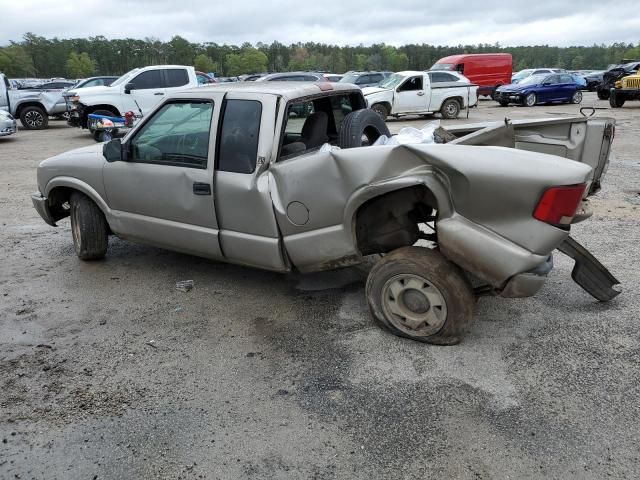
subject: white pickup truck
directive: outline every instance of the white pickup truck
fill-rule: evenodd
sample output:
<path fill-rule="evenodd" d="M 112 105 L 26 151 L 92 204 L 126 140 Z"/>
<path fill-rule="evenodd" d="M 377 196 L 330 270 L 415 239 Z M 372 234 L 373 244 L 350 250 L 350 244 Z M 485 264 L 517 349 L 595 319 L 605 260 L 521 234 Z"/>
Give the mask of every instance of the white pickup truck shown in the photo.
<path fill-rule="evenodd" d="M 13 87 L 5 75 L 0 72 L 0 110 L 4 110 L 10 113 L 14 117 L 20 119 L 22 126 L 26 129 L 38 130 L 47 128 L 49 116 L 55 116 L 62 115 L 66 110 L 61 88 L 43 90 L 37 89 L 31 89 L 19 90 Z"/>
<path fill-rule="evenodd" d="M 385 120 L 388 116 L 398 117 L 404 115 L 419 115 L 440 112 L 443 118 L 448 119 L 457 118 L 462 109 L 477 104 L 477 92 L 478 86 L 464 81 L 438 82 L 433 81 L 429 72 L 411 71 L 402 71 L 388 77 L 375 87 L 366 87 L 363 91 L 368 107 L 375 111 Z"/>
<path fill-rule="evenodd" d="M 91 113 L 113 116 L 123 116 L 125 112 L 130 111 L 143 115 L 149 112 L 170 94 L 181 90 L 199 86 L 194 67 L 175 65 L 157 65 L 148 67 L 134 69 L 123 75 L 109 86 L 102 86 L 90 87 L 75 91 L 71 90 L 66 96 L 69 103 L 68 107 L 70 115 L 68 123 L 73 126 L 87 128 L 87 117 Z"/>

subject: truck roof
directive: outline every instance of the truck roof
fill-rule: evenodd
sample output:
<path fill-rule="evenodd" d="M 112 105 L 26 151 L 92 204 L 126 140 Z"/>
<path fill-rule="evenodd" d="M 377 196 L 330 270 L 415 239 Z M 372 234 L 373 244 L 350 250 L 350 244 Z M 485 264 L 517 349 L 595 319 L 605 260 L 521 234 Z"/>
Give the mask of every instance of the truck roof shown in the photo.
<path fill-rule="evenodd" d="M 439 59 L 436 63 L 454 63 L 464 58 L 469 57 L 507 57 L 511 58 L 513 56 L 509 53 L 484 53 L 480 54 L 461 54 L 444 57 Z"/>
<path fill-rule="evenodd" d="M 258 93 L 276 95 L 284 98 L 288 100 L 298 98 L 315 95 L 325 92 L 328 93 L 333 91 L 360 92 L 359 88 L 350 84 L 323 82 L 270 81 L 268 82 L 244 82 L 222 83 L 215 84 L 189 89 L 189 93 L 198 92 L 212 92 L 216 91 L 237 92 Z"/>

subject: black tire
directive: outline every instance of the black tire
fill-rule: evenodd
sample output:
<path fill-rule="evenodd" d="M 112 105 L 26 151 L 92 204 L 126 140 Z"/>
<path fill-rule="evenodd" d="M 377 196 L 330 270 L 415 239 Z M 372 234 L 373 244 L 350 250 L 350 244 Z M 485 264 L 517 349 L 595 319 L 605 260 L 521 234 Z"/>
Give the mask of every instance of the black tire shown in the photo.
<path fill-rule="evenodd" d="M 366 286 L 366 295 L 372 315 L 378 324 L 396 335 L 427 343 L 442 345 L 452 345 L 460 342 L 472 323 L 475 298 L 472 287 L 462 270 L 457 266 L 449 261 L 438 251 L 420 247 L 402 247 L 385 256 L 375 264 L 369 275 Z M 397 308 L 402 313 L 393 313 Z"/>
<path fill-rule="evenodd" d="M 378 103 L 379 104 L 374 104 L 371 108 L 374 112 L 378 114 L 384 122 L 387 118 L 389 113 L 388 109 L 384 104 Z"/>
<path fill-rule="evenodd" d="M 509 102 L 499 102 L 500 106 L 503 107 L 507 107 L 509 104 Z"/>
<path fill-rule="evenodd" d="M 444 119 L 453 119 L 457 118 L 460 112 L 461 108 L 460 104 L 457 100 L 453 99 L 447 99 L 442 105 L 440 111 L 441 114 Z"/>
<path fill-rule="evenodd" d="M 572 97 L 570 101 L 570 103 L 575 104 L 579 104 L 582 102 L 583 96 L 581 91 L 579 90 L 577 90 Z"/>
<path fill-rule="evenodd" d="M 350 113 L 344 117 L 340 130 L 338 142 L 341 149 L 359 147 L 373 144 L 379 137 L 384 135 L 390 137 L 391 135 L 386 124 L 378 114 L 370 109 L 362 109 Z"/>
<path fill-rule="evenodd" d="M 524 100 L 524 105 L 528 107 L 532 107 L 536 105 L 537 103 L 537 98 L 536 94 L 532 92 L 527 95 Z"/>
<path fill-rule="evenodd" d="M 100 143 L 104 141 L 104 131 L 98 130 L 93 130 L 91 133 L 93 137 L 96 142 Z"/>
<path fill-rule="evenodd" d="M 108 226 L 103 213 L 95 203 L 87 196 L 79 192 L 73 192 L 70 198 L 70 203 L 71 209 L 70 213 L 72 234 L 75 252 L 79 258 L 86 261 L 100 259 L 104 257 L 106 253 L 108 245 Z"/>
<path fill-rule="evenodd" d="M 624 104 L 626 100 L 623 95 L 622 95 L 618 93 L 613 93 L 615 94 L 610 94 L 609 99 L 610 106 L 613 108 L 621 108 Z"/>
<path fill-rule="evenodd" d="M 605 89 L 598 89 L 597 91 L 597 95 L 600 100 L 608 100 L 610 95 L 609 96 L 609 92 Z"/>
<path fill-rule="evenodd" d="M 31 130 L 37 130 L 46 129 L 48 126 L 48 116 L 45 110 L 40 107 L 36 106 L 28 106 L 21 110 L 20 114 L 20 118 L 22 126 L 26 129 Z"/>

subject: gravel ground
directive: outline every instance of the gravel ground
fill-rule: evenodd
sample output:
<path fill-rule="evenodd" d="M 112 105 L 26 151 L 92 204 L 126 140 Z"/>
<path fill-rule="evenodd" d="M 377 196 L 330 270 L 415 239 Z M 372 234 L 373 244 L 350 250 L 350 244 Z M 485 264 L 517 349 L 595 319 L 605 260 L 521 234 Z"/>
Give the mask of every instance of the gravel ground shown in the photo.
<path fill-rule="evenodd" d="M 55 121 L 47 131 L 22 131 L 0 143 L 0 479 L 223 479 L 574 478 L 637 478 L 640 467 L 640 342 L 638 281 L 640 212 L 638 142 L 640 135 L 640 103 L 632 102 L 621 109 L 598 112 L 619 119 L 611 165 L 595 204 L 595 217 L 573 228 L 574 235 L 608 266 L 623 284 L 624 293 L 608 304 L 598 304 L 570 280 L 571 262 L 558 253 L 554 270 L 540 295 L 522 300 L 483 298 L 478 302 L 474 327 L 460 346 L 435 347 L 397 338 L 374 327 L 365 303 L 361 276 L 351 270 L 304 276 L 287 276 L 229 265 L 112 239 L 109 254 L 103 262 L 83 263 L 74 256 L 68 219 L 55 229 L 44 224 L 31 205 L 29 194 L 35 190 L 35 168 L 41 159 L 94 142 L 86 133 Z M 577 113 L 576 106 L 498 107 L 489 100 L 470 112 L 470 121 Z M 176 280 L 194 279 L 195 287 L 186 294 L 175 290 Z M 425 122 L 421 119 L 388 122 L 392 130 Z M 608 107 L 589 93 L 582 104 Z"/>

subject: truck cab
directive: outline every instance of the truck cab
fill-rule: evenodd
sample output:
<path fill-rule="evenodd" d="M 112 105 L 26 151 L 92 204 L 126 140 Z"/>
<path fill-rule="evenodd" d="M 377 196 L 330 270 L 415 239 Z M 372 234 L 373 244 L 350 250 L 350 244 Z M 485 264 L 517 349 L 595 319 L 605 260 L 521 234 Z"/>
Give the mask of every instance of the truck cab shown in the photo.
<path fill-rule="evenodd" d="M 363 88 L 363 93 L 369 107 L 375 111 L 384 119 L 388 116 L 398 117 L 404 115 L 441 113 L 442 117 L 446 119 L 456 118 L 464 107 L 477 105 L 477 85 L 457 81 L 453 82 L 432 82 L 428 72 L 412 71 L 405 71 L 393 74 L 383 81 L 376 87 Z"/>
<path fill-rule="evenodd" d="M 169 95 L 177 91 L 199 86 L 195 69 L 189 66 L 171 65 L 159 65 L 134 69 L 123 75 L 109 86 L 102 86 L 90 87 L 68 92 L 69 125 L 87 128 L 87 118 L 90 113 L 101 114 L 111 116 L 121 116 L 128 111 L 133 111 L 137 114 L 145 115 Z"/>

